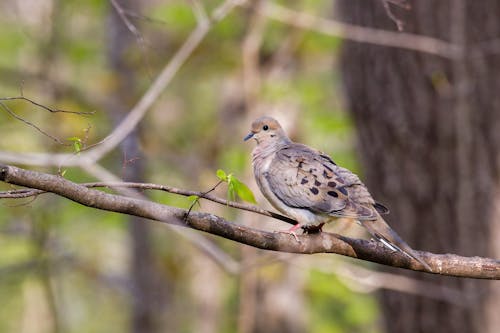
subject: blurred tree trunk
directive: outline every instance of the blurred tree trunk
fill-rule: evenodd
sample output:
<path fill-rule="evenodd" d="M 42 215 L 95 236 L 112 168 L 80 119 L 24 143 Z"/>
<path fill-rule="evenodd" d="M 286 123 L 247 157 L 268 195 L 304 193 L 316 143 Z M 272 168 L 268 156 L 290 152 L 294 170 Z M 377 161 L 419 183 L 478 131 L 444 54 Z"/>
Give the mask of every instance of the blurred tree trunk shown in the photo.
<path fill-rule="evenodd" d="M 160 304 L 164 296 L 166 281 L 160 281 L 160 275 L 157 269 L 151 241 L 151 225 L 136 217 L 129 217 L 129 232 L 131 240 L 131 258 L 130 277 L 132 293 L 131 333 L 146 333 L 159 332 L 159 316 L 162 310 Z M 115 9 L 110 3 L 108 22 L 108 59 L 112 77 L 108 109 L 117 124 L 121 121 L 134 102 L 137 95 L 136 82 L 134 68 L 141 67 L 132 65 L 133 54 L 141 47 L 133 35 Z M 136 128 L 122 143 L 120 148 L 123 161 L 121 175 L 124 181 L 145 182 L 145 161 L 139 145 L 140 133 L 140 128 Z M 123 9 L 139 12 L 140 8 L 140 1 L 122 0 L 118 2 Z"/>
<path fill-rule="evenodd" d="M 411 1 L 412 9 L 406 12 L 395 8 L 394 13 L 405 22 L 405 31 L 443 39 L 463 47 L 464 56 L 451 60 L 426 54 L 392 48 L 349 42 L 344 44 L 341 60 L 347 103 L 355 120 L 366 181 L 376 198 L 391 208 L 390 223 L 414 248 L 440 253 L 456 253 L 461 255 L 498 257 L 499 218 L 500 124 L 500 93 L 500 58 L 496 55 L 471 56 L 480 49 L 470 45 L 500 37 L 500 1 L 489 0 L 479 1 L 451 0 L 427 1 Z M 412 274 L 444 286 L 459 289 L 464 297 L 456 300 L 457 305 L 386 291 L 381 296 L 388 332 L 499 332 L 500 296 L 499 285 L 489 282 Z M 395 25 L 384 11 L 381 1 L 361 1 L 341 0 L 338 4 L 338 17 L 349 23 L 395 31 Z"/>

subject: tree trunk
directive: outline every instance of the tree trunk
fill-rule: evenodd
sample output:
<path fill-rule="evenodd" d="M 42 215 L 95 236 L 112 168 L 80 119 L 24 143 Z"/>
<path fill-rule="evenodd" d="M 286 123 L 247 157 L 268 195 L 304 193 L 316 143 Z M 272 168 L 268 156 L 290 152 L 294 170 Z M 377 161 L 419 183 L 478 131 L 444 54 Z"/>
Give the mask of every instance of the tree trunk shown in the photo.
<path fill-rule="evenodd" d="M 130 333 L 152 333 L 160 331 L 160 316 L 164 310 L 166 291 L 169 282 L 161 280 L 152 246 L 151 233 L 152 226 L 137 217 L 131 216 L 129 220 L 129 233 L 131 241 L 130 254 L 131 260 L 130 265 L 131 299 L 131 322 Z M 137 82 L 134 71 L 135 66 L 131 63 L 131 50 L 137 51 L 138 43 L 115 8 L 110 3 L 108 22 L 108 58 L 110 69 L 113 75 L 113 84 L 110 92 L 108 109 L 116 124 L 120 122 L 133 104 L 135 95 L 137 95 Z M 145 181 L 145 159 L 139 147 L 140 129 L 139 126 L 127 136 L 120 146 L 122 158 L 121 175 L 124 181 L 141 182 Z M 122 0 L 117 3 L 125 9 L 139 12 L 140 1 Z"/>
<path fill-rule="evenodd" d="M 456 253 L 461 255 L 498 257 L 499 220 L 500 122 L 500 96 L 498 89 L 500 82 L 500 58 L 493 54 L 485 54 L 476 44 L 496 38 L 500 35 L 500 1 L 488 0 L 480 1 L 448 0 L 436 1 L 411 1 L 412 9 L 408 11 L 393 9 L 394 14 L 405 22 L 405 31 L 443 39 L 458 45 L 463 51 L 462 56 L 452 59 L 399 49 L 345 41 L 341 58 L 341 65 L 347 103 L 357 126 L 360 151 L 365 172 L 364 178 L 375 198 L 391 207 L 389 222 L 413 248 L 440 253 Z M 461 290 L 455 302 L 443 302 L 386 291 L 380 295 L 388 332 L 498 332 L 500 328 L 498 321 L 500 292 L 498 283 L 412 274 L 416 277 L 429 280 L 444 287 Z M 385 12 L 381 1 L 362 1 L 342 0 L 338 2 L 339 17 L 350 23 L 381 29 L 395 30 L 395 25 Z"/>

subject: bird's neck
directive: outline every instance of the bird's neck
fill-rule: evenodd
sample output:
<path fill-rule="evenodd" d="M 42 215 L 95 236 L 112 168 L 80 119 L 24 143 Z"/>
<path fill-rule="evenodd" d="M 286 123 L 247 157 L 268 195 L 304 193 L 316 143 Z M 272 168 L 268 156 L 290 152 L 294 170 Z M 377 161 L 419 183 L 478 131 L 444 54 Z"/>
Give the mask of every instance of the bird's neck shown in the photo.
<path fill-rule="evenodd" d="M 253 159 L 258 158 L 265 158 L 275 154 L 278 151 L 291 144 L 291 140 L 286 137 L 278 140 L 275 140 L 271 141 L 271 140 L 258 143 L 258 145 L 254 148 L 253 153 Z"/>
<path fill-rule="evenodd" d="M 252 162 L 255 170 L 256 168 L 260 170 L 264 170 L 268 169 L 264 166 L 268 165 L 278 151 L 292 144 L 291 140 L 286 137 L 280 140 L 260 142 L 254 149 L 252 155 Z"/>

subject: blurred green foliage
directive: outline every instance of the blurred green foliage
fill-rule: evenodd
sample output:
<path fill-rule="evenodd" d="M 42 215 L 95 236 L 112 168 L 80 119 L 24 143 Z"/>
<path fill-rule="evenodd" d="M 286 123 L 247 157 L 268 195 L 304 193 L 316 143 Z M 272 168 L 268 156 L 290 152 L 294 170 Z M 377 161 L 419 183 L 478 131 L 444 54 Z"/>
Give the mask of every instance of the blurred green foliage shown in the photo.
<path fill-rule="evenodd" d="M 372 298 L 354 292 L 350 289 L 337 277 L 331 274 L 327 274 L 312 270 L 308 290 L 312 306 L 311 313 L 311 322 L 314 323 L 314 332 L 323 333 L 360 332 L 366 333 L 377 332 L 376 324 L 378 312 L 376 301 Z"/>
<path fill-rule="evenodd" d="M 61 332 L 126 332 L 130 326 L 131 296 L 129 285 L 130 242 L 126 217 L 83 207 L 45 193 L 35 199 L 0 200 L 0 298 L 3 302 L 0 312 L 0 332 L 18 332 L 30 330 L 30 321 L 41 321 L 45 327 L 58 327 Z M 102 139 L 115 125 L 107 110 L 109 106 L 108 94 L 118 85 L 108 66 L 107 55 L 109 44 L 107 40 L 109 5 L 106 1 L 41 1 L 29 8 L 19 0 L 9 0 L 0 4 L 3 14 L 0 18 L 0 89 L 2 97 L 24 95 L 48 106 L 75 111 L 97 111 L 92 117 L 50 113 L 26 102 L 4 102 L 18 115 L 69 144 L 64 147 L 0 109 L 0 151 L 76 152 Z M 250 154 L 253 144 L 241 141 L 250 126 L 241 107 L 244 102 L 242 83 L 242 42 L 248 30 L 250 11 L 237 7 L 228 17 L 214 26 L 180 71 L 141 124 L 140 144 L 144 154 L 148 181 L 202 191 L 216 184 L 215 170 L 221 168 L 232 172 L 245 183 L 253 184 L 250 174 Z M 263 79 L 257 92 L 259 103 L 273 111 L 273 105 L 284 103 L 286 109 L 277 116 L 290 118 L 294 124 L 293 138 L 331 154 L 337 163 L 358 171 L 353 145 L 352 122 L 343 108 L 334 60 L 340 45 L 340 40 L 269 21 L 266 25 L 258 61 Z M 146 44 L 136 41 L 130 54 L 139 88 L 138 96 L 130 96 L 130 106 L 148 88 L 155 76 L 196 26 L 196 19 L 187 1 L 143 1 L 143 12 L 147 19 L 130 16 L 130 20 L 140 28 Z M 377 308 L 373 295 L 354 292 L 332 274 L 324 274 L 311 270 L 305 290 L 311 332 L 376 332 Z M 206 256 L 160 224 L 152 224 L 153 247 L 162 276 L 170 285 L 165 327 L 182 332 L 193 332 L 195 323 L 190 319 L 197 316 L 195 296 L 190 296 L 190 284 L 194 273 L 189 264 L 194 256 Z M 222 274 L 220 325 L 221 332 L 234 332 L 238 324 L 239 278 L 230 274 Z M 332 11 L 330 1 L 299 1 L 294 4 L 298 9 L 324 16 Z M 157 192 L 148 192 L 149 197 L 158 202 L 184 208 L 191 204 L 189 198 Z M 127 166 L 124 156 L 114 151 L 102 163 L 120 177 Z M 274 77 L 268 71 L 271 66 L 280 67 L 279 59 L 273 59 L 286 41 L 292 46 L 286 53 L 288 64 L 280 69 L 284 74 Z M 222 239 L 210 238 L 233 257 L 240 257 L 240 246 Z M 64 177 L 79 182 L 89 181 L 94 179 L 75 167 L 65 170 Z M 216 208 L 201 200 L 201 210 L 216 209 L 215 213 L 240 221 L 237 212 L 221 207 Z M 215 8 L 220 2 L 211 0 L 203 3 L 208 9 Z M 215 192 L 222 197 L 226 189 L 221 187 Z M 42 171 L 57 173 L 57 168 L 46 168 Z M 11 188 L 0 184 L 1 191 Z M 262 197 L 256 199 L 262 205 Z"/>

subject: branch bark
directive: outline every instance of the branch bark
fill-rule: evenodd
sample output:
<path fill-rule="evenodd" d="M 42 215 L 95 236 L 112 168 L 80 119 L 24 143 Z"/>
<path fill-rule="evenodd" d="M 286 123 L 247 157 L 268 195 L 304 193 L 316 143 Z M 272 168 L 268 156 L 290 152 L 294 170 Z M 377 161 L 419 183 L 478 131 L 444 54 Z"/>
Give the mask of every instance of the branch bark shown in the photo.
<path fill-rule="evenodd" d="M 160 204 L 154 202 L 110 194 L 88 188 L 70 181 L 62 177 L 6 165 L 0 165 L 0 180 L 7 183 L 54 193 L 78 203 L 93 208 L 141 217 L 157 221 L 196 229 L 241 243 L 262 249 L 276 251 L 307 254 L 320 253 L 334 253 L 390 266 L 419 271 L 426 271 L 419 263 L 397 252 L 393 252 L 376 242 L 358 239 L 354 239 L 331 233 L 323 233 L 308 235 L 300 235 L 297 242 L 291 234 L 279 232 L 268 232 L 234 224 L 221 217 L 209 213 L 199 212 L 191 212 L 188 217 L 186 210 Z M 500 261 L 495 259 L 476 257 L 464 257 L 453 254 L 436 254 L 420 251 L 419 253 L 428 263 L 434 274 L 450 276 L 500 280 Z"/>

